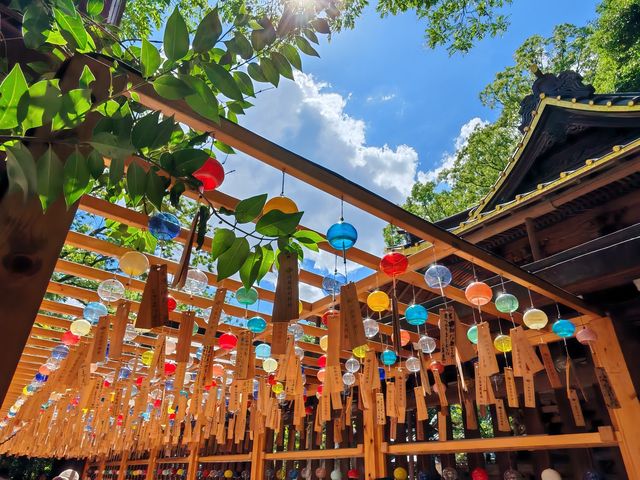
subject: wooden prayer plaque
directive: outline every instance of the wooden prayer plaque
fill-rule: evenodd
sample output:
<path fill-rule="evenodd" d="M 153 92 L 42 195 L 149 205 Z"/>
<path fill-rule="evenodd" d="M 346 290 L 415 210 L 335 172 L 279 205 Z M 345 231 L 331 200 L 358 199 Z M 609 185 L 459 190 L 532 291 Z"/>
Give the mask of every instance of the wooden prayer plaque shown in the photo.
<path fill-rule="evenodd" d="M 505 367 L 504 372 L 505 386 L 507 395 L 508 405 L 512 408 L 519 408 L 519 398 L 514 376 L 512 367 Z"/>
<path fill-rule="evenodd" d="M 349 345 L 342 345 L 343 349 L 351 350 L 356 347 L 363 345 L 367 343 L 367 339 L 364 332 L 361 310 L 355 283 L 351 282 L 341 287 L 340 298 L 340 316 L 348 335 L 349 341 Z"/>
<path fill-rule="evenodd" d="M 158 328 L 164 326 L 168 321 L 167 296 L 167 265 L 151 265 L 148 275 L 135 324 L 136 328 L 149 329 Z"/>
<path fill-rule="evenodd" d="M 440 309 L 440 338 L 441 360 L 444 365 L 452 365 L 455 363 L 456 333 L 456 328 L 455 313 L 452 307 Z"/>
<path fill-rule="evenodd" d="M 568 389 L 568 398 L 574 420 L 576 426 L 581 427 L 585 427 L 585 421 L 582 410 L 579 398 L 575 389 Z"/>
<path fill-rule="evenodd" d="M 502 432 L 510 432 L 511 430 L 506 410 L 504 403 L 502 399 L 496 399 L 495 401 L 496 417 L 497 415 L 498 430 Z"/>
<path fill-rule="evenodd" d="M 386 425 L 385 403 L 383 394 L 379 392 L 380 393 L 376 393 L 376 425 Z"/>
<path fill-rule="evenodd" d="M 191 339 L 193 331 L 195 312 L 191 311 L 182 312 L 181 320 L 178 334 L 178 338 L 176 350 L 176 362 L 188 362 L 191 344 Z"/>
<path fill-rule="evenodd" d="M 122 352 L 123 339 L 129 319 L 128 317 L 130 309 L 130 302 L 126 301 L 122 301 L 118 305 L 116 313 L 114 317 L 112 317 L 112 329 L 110 333 L 109 350 L 109 356 L 111 360 L 120 360 Z"/>
<path fill-rule="evenodd" d="M 437 412 L 438 422 L 438 431 L 439 441 L 447 441 L 447 414 L 441 409 Z"/>
<path fill-rule="evenodd" d="M 203 346 L 215 346 L 216 340 L 216 335 L 224 304 L 227 290 L 225 288 L 219 287 L 216 291 L 211 309 L 211 312 L 207 323 L 207 327 L 204 335 Z"/>
<path fill-rule="evenodd" d="M 535 390 L 535 386 L 534 379 L 533 375 L 527 375 L 523 377 L 523 387 L 524 391 L 525 407 L 530 408 L 536 408 Z"/>
<path fill-rule="evenodd" d="M 595 372 L 603 398 L 607 407 L 609 408 L 616 409 L 621 408 L 621 406 L 614 389 L 611 383 L 608 375 L 606 371 L 603 367 L 595 367 Z"/>
<path fill-rule="evenodd" d="M 288 323 L 281 322 L 277 323 L 273 323 L 272 328 L 272 336 L 271 351 L 272 355 L 282 355 L 286 353 L 288 330 Z"/>
<path fill-rule="evenodd" d="M 299 317 L 299 299 L 298 266 L 298 260 L 297 255 L 290 252 L 281 252 L 278 256 L 278 274 L 272 317 L 272 323 L 286 323 Z"/>
<path fill-rule="evenodd" d="M 93 347 L 91 357 L 91 363 L 97 363 L 105 361 L 110 323 L 109 316 L 104 316 L 100 318 L 94 332 Z"/>
<path fill-rule="evenodd" d="M 482 322 L 477 325 L 478 337 L 478 341 L 477 345 L 478 351 L 478 358 L 479 374 L 485 377 L 489 377 L 499 372 L 499 369 L 492 340 L 488 322 Z"/>
<path fill-rule="evenodd" d="M 542 358 L 543 363 L 550 385 L 554 389 L 558 389 L 562 387 L 562 384 L 559 376 L 554 364 L 549 348 L 547 344 L 541 343 L 543 344 L 538 345 L 538 349 Z"/>
<path fill-rule="evenodd" d="M 421 387 L 414 387 L 414 393 L 416 405 L 416 417 L 418 421 L 423 421 L 428 419 L 428 412 L 425 399 L 424 393 Z"/>

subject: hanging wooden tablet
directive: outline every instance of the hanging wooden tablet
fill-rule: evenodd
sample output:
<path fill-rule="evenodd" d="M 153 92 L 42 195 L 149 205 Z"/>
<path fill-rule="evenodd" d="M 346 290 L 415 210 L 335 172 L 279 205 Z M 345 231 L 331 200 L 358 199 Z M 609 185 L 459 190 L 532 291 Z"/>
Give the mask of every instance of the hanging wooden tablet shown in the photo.
<path fill-rule="evenodd" d="M 437 411 L 438 425 L 438 441 L 447 441 L 447 414 L 441 409 Z"/>
<path fill-rule="evenodd" d="M 498 427 L 498 431 L 505 432 L 510 432 L 511 430 L 504 402 L 502 399 L 495 399 L 495 405 Z"/>
<path fill-rule="evenodd" d="M 185 311 L 182 312 L 180 325 L 178 333 L 178 337 L 175 357 L 177 362 L 188 362 L 191 345 L 191 339 L 193 332 L 193 328 L 195 315 L 195 311 Z"/>
<path fill-rule="evenodd" d="M 448 406 L 448 400 L 446 394 L 446 388 L 442 381 L 439 372 L 432 372 L 435 382 L 439 399 L 440 405 L 443 408 Z"/>
<path fill-rule="evenodd" d="M 440 318 L 440 340 L 441 362 L 445 365 L 453 365 L 455 361 L 456 333 L 456 316 L 453 307 L 441 308 L 439 312 Z"/>
<path fill-rule="evenodd" d="M 109 358 L 112 360 L 120 360 L 122 353 L 123 339 L 129 319 L 130 305 L 130 301 L 121 301 L 118 305 L 116 313 L 112 318 L 112 328 L 109 337 Z"/>
<path fill-rule="evenodd" d="M 400 319 L 397 299 L 395 295 L 391 295 L 392 319 L 392 328 L 393 336 L 394 350 L 397 356 L 401 358 L 401 338 Z"/>
<path fill-rule="evenodd" d="M 388 417 L 393 418 L 397 417 L 396 402 L 396 384 L 390 381 L 386 381 L 386 413 Z"/>
<path fill-rule="evenodd" d="M 478 363 L 474 364 L 475 376 L 475 380 L 474 384 L 476 397 L 476 403 L 479 405 L 487 405 L 490 403 L 487 394 L 487 388 L 486 383 L 489 381 L 487 377 L 480 375 L 479 371 L 479 367 Z"/>
<path fill-rule="evenodd" d="M 206 329 L 202 340 L 203 346 L 215 346 L 216 342 L 216 336 L 225 301 L 227 290 L 226 288 L 218 287 L 214 296 L 213 303 L 211 307 L 211 312 L 209 316 Z"/>
<path fill-rule="evenodd" d="M 167 294 L 167 267 L 165 263 L 162 265 L 151 265 L 136 319 L 135 326 L 141 329 L 151 329 L 163 327 L 168 321 Z"/>
<path fill-rule="evenodd" d="M 535 384 L 533 375 L 527 375 L 523 377 L 523 387 L 524 393 L 525 407 L 530 408 L 536 408 L 535 389 Z"/>
<path fill-rule="evenodd" d="M 519 408 L 519 398 L 514 376 L 512 367 L 504 367 L 504 373 L 505 387 L 507 395 L 508 405 L 512 408 Z"/>
<path fill-rule="evenodd" d="M 91 363 L 100 363 L 105 361 L 107 349 L 110 320 L 108 316 L 102 316 L 99 320 L 94 330 L 93 346 L 91 354 Z"/>
<path fill-rule="evenodd" d="M 282 355 L 286 353 L 287 344 L 288 328 L 288 323 L 281 322 L 279 323 L 273 323 L 272 328 L 271 351 L 272 355 Z"/>
<path fill-rule="evenodd" d="M 460 321 L 456 313 L 455 320 L 455 343 L 456 349 L 460 358 L 463 363 L 477 357 L 476 347 L 470 342 L 468 340 L 466 335 L 468 327 Z"/>
<path fill-rule="evenodd" d="M 512 342 L 512 353 L 514 377 L 523 377 L 527 375 L 532 375 L 544 369 L 544 367 L 530 343 L 522 327 L 519 326 L 510 330 L 510 334 Z"/>
<path fill-rule="evenodd" d="M 398 423 L 405 424 L 407 402 L 406 393 L 406 377 L 403 371 L 398 371 L 396 378 L 396 408 Z"/>
<path fill-rule="evenodd" d="M 384 396 L 381 392 L 375 393 L 375 399 L 376 425 L 386 425 L 386 418 L 385 403 Z"/>
<path fill-rule="evenodd" d="M 464 392 L 468 392 L 467 384 L 465 379 L 464 372 L 462 366 L 462 362 L 457 348 L 456 346 L 455 353 L 456 365 L 458 373 L 458 383 Z"/>
<path fill-rule="evenodd" d="M 424 421 L 428 419 L 428 412 L 425 399 L 424 392 L 422 387 L 414 387 L 414 394 L 416 405 L 416 417 L 418 421 Z"/>
<path fill-rule="evenodd" d="M 469 430 L 477 430 L 478 428 L 477 417 L 477 413 L 472 399 L 465 395 L 464 400 L 465 422 L 465 428 Z"/>
<path fill-rule="evenodd" d="M 333 441 L 335 444 L 339 444 L 343 442 L 342 434 L 344 427 L 342 423 L 342 418 L 341 416 L 337 418 L 334 418 L 333 425 Z"/>
<path fill-rule="evenodd" d="M 320 421 L 323 423 L 331 419 L 331 397 L 330 393 L 325 393 L 323 389 L 323 393 L 320 398 Z"/>
<path fill-rule="evenodd" d="M 579 427 L 585 427 L 585 420 L 583 414 L 582 408 L 576 390 L 572 388 L 568 388 L 568 398 L 574 420 L 575 425 Z"/>
<path fill-rule="evenodd" d="M 285 323 L 298 318 L 299 312 L 299 294 L 298 271 L 298 258 L 296 254 L 289 252 L 281 252 L 278 256 L 278 274 L 274 302 L 273 301 L 272 324 L 284 322 Z"/>
<path fill-rule="evenodd" d="M 477 346 L 478 350 L 478 358 L 479 374 L 485 377 L 489 377 L 499 372 L 499 368 L 497 362 L 493 343 L 488 322 L 482 322 L 477 324 L 478 338 Z"/>
<path fill-rule="evenodd" d="M 551 388 L 558 389 L 562 387 L 562 384 L 559 376 L 554 364 L 548 345 L 544 343 L 540 343 L 538 347 L 543 363 Z"/>
<path fill-rule="evenodd" d="M 346 330 L 348 339 L 348 344 L 340 345 L 343 350 L 352 350 L 353 348 L 367 344 L 367 339 L 365 335 L 360 304 L 358 297 L 357 289 L 355 283 L 351 282 L 341 287 L 340 296 L 340 318 L 343 325 Z"/>
<path fill-rule="evenodd" d="M 368 389 L 362 387 L 365 383 L 363 379 L 363 374 L 360 374 L 360 379 L 359 383 L 360 387 L 359 389 L 360 399 L 362 403 L 362 410 L 368 410 L 372 408 L 371 401 L 372 397 L 371 396 L 373 390 Z"/>
<path fill-rule="evenodd" d="M 421 381 L 421 385 L 426 395 L 431 395 L 432 393 L 431 385 L 428 374 L 429 369 L 427 356 L 423 354 L 419 356 L 421 363 L 420 373 Z"/>
<path fill-rule="evenodd" d="M 200 215 L 196 213 L 193 219 L 187 240 L 184 246 L 180 261 L 172 282 L 172 288 L 180 290 L 184 287 L 189 269 L 190 259 L 194 241 L 195 239 Z"/>
<path fill-rule="evenodd" d="M 595 367 L 595 372 L 602 395 L 606 405 L 609 408 L 616 409 L 621 408 L 621 406 L 614 389 L 610 381 L 610 379 L 606 371 L 603 367 Z"/>
<path fill-rule="evenodd" d="M 249 369 L 249 361 L 251 356 L 252 338 L 252 333 L 247 330 L 243 330 L 237 335 L 238 340 L 236 348 L 237 353 L 236 357 L 235 374 L 235 378 L 238 380 L 243 380 L 248 379 Z"/>

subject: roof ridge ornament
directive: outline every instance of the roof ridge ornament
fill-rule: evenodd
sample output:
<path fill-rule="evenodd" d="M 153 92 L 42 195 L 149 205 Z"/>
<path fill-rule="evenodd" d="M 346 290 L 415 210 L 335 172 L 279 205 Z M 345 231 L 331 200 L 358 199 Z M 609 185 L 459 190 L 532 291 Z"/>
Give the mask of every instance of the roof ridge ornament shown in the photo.
<path fill-rule="evenodd" d="M 583 83 L 583 77 L 577 72 L 569 70 L 561 72 L 558 74 L 542 73 L 538 66 L 533 65 L 531 68 L 532 73 L 537 77 L 532 86 L 532 93 L 524 98 L 521 103 L 520 113 L 521 117 L 520 131 L 524 132 L 526 127 L 531 123 L 533 116 L 533 111 L 536 109 L 542 95 L 551 97 L 570 98 L 580 99 L 592 97 L 595 92 L 595 88 L 591 85 Z"/>

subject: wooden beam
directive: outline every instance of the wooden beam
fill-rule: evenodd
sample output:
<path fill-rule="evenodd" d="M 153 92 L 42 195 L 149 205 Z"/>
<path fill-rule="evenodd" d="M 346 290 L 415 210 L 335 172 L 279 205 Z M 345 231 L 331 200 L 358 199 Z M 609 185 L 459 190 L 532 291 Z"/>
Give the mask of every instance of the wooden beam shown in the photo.
<path fill-rule="evenodd" d="M 288 451 L 266 453 L 263 458 L 266 460 L 307 460 L 330 459 L 336 459 L 358 457 L 363 457 L 363 445 L 358 445 L 357 447 L 316 450 L 310 450 Z"/>
<path fill-rule="evenodd" d="M 597 332 L 598 339 L 590 344 L 595 365 L 605 369 L 609 377 L 611 384 L 620 404 L 620 408 L 609 408 L 608 410 L 616 431 L 616 435 L 628 477 L 632 479 L 640 478 L 640 431 L 637 426 L 640 415 L 640 403 L 624 357 L 611 319 L 606 317 L 593 320 L 590 324 L 590 328 Z"/>
<path fill-rule="evenodd" d="M 244 453 L 242 454 L 224 454 L 207 456 L 203 456 L 199 457 L 199 463 L 238 463 L 251 462 L 251 453 Z"/>
<path fill-rule="evenodd" d="M 420 442 L 390 445 L 386 446 L 386 453 L 392 455 L 409 455 L 460 453 L 487 452 L 526 451 L 568 449 L 601 448 L 617 446 L 618 442 L 613 434 L 610 427 L 599 427 L 598 432 L 554 435 L 540 435 L 512 436 L 476 439 L 454 440 L 439 442 Z"/>

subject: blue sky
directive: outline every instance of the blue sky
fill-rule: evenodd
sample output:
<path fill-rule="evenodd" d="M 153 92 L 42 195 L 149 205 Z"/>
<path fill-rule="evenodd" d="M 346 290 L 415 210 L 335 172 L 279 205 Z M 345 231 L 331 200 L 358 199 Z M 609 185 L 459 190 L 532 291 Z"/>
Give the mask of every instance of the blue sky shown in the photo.
<path fill-rule="evenodd" d="M 332 90 L 350 98 L 346 108 L 346 113 L 366 120 L 368 140 L 373 144 L 410 145 L 419 153 L 421 169 L 426 170 L 433 168 L 445 152 L 453 149 L 453 140 L 458 134 L 462 125 L 474 117 L 491 120 L 496 113 L 480 105 L 478 94 L 486 84 L 491 82 L 496 72 L 511 64 L 514 50 L 528 37 L 535 34 L 548 36 L 555 25 L 566 22 L 582 25 L 593 19 L 597 2 L 593 0 L 516 0 L 508 10 L 512 25 L 503 37 L 482 41 L 469 54 L 449 56 L 445 49 L 431 50 L 425 47 L 423 39 L 424 25 L 412 13 L 381 19 L 371 7 L 357 23 L 355 29 L 334 35 L 331 42 L 323 42 L 319 49 L 320 59 L 305 59 L 304 70 L 320 80 L 331 83 Z"/>

